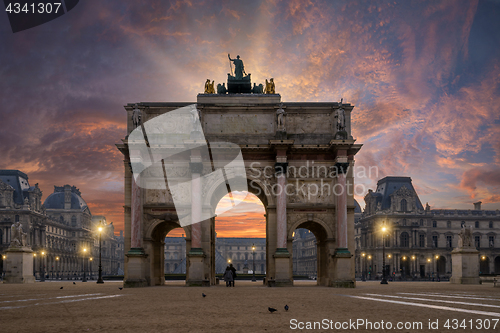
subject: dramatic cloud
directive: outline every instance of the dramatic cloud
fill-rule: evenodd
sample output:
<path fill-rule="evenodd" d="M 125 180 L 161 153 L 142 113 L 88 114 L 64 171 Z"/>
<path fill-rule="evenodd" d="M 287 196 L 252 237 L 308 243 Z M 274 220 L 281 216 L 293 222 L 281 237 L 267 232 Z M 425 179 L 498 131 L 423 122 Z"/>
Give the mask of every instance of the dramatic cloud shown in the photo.
<path fill-rule="evenodd" d="M 115 147 L 126 134 L 124 104 L 143 101 L 195 101 L 206 79 L 224 82 L 230 69 L 227 54 L 240 55 L 253 81 L 258 83 L 273 77 L 283 101 L 344 101 L 354 104 L 353 135 L 364 146 L 355 159 L 358 166 L 377 166 L 379 173 L 357 178 L 356 182 L 373 188 L 380 177 L 391 175 L 411 176 L 422 201 L 439 208 L 472 207 L 471 201 L 482 200 L 487 208 L 500 209 L 498 174 L 494 171 L 500 169 L 500 34 L 500 4 L 496 1 L 299 1 L 152 1 L 84 1 L 63 17 L 32 29 L 12 34 L 7 20 L 0 21 L 2 52 L 0 56 L 0 96 L 1 100 L 0 169 L 20 169 L 28 174 L 31 183 L 39 183 L 46 199 L 56 185 L 70 184 L 79 187 L 93 214 L 102 214 L 115 223 L 117 231 L 123 228 L 123 158 Z M 257 221 L 259 216 L 240 211 L 218 219 L 221 234 L 230 232 L 230 221 Z"/>

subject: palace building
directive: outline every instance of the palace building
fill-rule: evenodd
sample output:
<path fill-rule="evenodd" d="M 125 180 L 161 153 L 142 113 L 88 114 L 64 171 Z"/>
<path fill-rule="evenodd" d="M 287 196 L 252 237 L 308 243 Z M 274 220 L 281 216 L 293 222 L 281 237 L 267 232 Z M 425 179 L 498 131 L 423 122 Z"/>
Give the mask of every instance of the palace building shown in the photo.
<path fill-rule="evenodd" d="M 356 276 L 360 278 L 373 279 L 382 277 L 383 255 L 385 251 L 386 275 L 398 279 L 410 279 L 448 278 L 452 275 L 451 252 L 457 245 L 460 231 L 463 226 L 472 227 L 475 244 L 480 253 L 478 257 L 481 274 L 500 273 L 500 211 L 481 210 L 481 202 L 474 203 L 474 209 L 433 209 L 427 204 L 423 206 L 414 188 L 410 177 L 386 177 L 378 181 L 376 191 L 369 190 L 364 199 L 366 204 L 362 217 L 355 223 L 355 246 Z M 388 230 L 382 236 L 382 227 Z M 385 246 L 383 246 L 382 238 L 384 238 Z"/>
<path fill-rule="evenodd" d="M 19 170 L 0 170 L 0 252 L 4 253 L 10 245 L 11 237 L 11 225 L 20 220 L 23 230 L 27 235 L 27 246 L 32 249 L 34 258 L 33 269 L 35 277 L 42 279 L 49 278 L 57 278 L 72 279 L 81 278 L 85 269 L 88 277 L 97 276 L 98 262 L 93 263 L 99 256 L 98 233 L 92 222 L 92 215 L 87 204 L 76 187 L 68 185 L 54 187 L 54 192 L 47 197 L 42 206 L 42 192 L 37 185 L 30 186 L 27 175 Z M 114 275 L 118 273 L 120 266 L 123 273 L 123 237 L 114 237 L 114 226 L 105 222 L 105 217 L 103 222 L 104 230 L 101 236 L 103 243 L 103 274 Z"/>

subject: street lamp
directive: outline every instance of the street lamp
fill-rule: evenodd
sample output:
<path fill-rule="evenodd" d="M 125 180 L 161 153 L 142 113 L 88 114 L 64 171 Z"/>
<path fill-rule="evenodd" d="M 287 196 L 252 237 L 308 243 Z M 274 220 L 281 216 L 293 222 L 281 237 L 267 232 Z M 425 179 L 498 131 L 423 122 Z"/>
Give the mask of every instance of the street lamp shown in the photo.
<path fill-rule="evenodd" d="M 99 260 L 98 277 L 97 284 L 101 284 L 105 282 L 103 280 L 102 277 L 102 271 L 101 252 L 102 249 L 101 244 L 101 237 L 103 228 L 102 227 L 102 222 L 101 220 L 101 224 L 98 228 L 99 234 Z"/>
<path fill-rule="evenodd" d="M 92 276 L 93 275 L 92 264 L 93 258 L 91 257 L 89 258 L 90 264 L 90 271 L 89 275 L 91 280 L 93 279 Z"/>
<path fill-rule="evenodd" d="M 366 281 L 366 276 L 365 278 L 366 270 L 366 261 L 365 257 L 367 255 L 364 253 L 361 254 L 363 263 L 362 271 L 362 274 L 361 281 Z"/>
<path fill-rule="evenodd" d="M 35 261 L 36 257 L 36 254 L 34 251 L 33 255 L 34 259 L 33 260 L 33 273 L 36 281 L 36 262 L 35 264 L 36 260 Z"/>
<path fill-rule="evenodd" d="M 413 255 L 411 256 L 412 262 L 412 279 L 415 279 L 416 273 L 416 263 L 415 259 L 416 259 L 415 255 Z"/>
<path fill-rule="evenodd" d="M 59 276 L 59 269 L 60 267 L 59 262 L 59 258 L 58 256 L 54 259 L 56 259 L 56 277 L 58 280 Z"/>
<path fill-rule="evenodd" d="M 85 263 L 85 255 L 87 250 L 85 247 L 83 250 L 83 258 L 82 262 L 83 270 L 83 275 L 82 282 L 87 282 L 86 274 Z"/>
<path fill-rule="evenodd" d="M 372 261 L 372 256 L 370 255 L 367 256 L 368 260 L 370 260 L 370 266 L 368 274 L 369 274 L 369 278 L 371 281 L 372 277 L 371 274 L 372 268 L 372 264 L 371 259 Z"/>
<path fill-rule="evenodd" d="M 387 280 L 386 279 L 386 275 L 385 273 L 386 269 L 385 264 L 385 233 L 387 229 L 384 225 L 382 228 L 382 234 L 383 252 L 383 277 L 381 281 L 381 284 L 388 284 Z"/>
<path fill-rule="evenodd" d="M 428 276 L 430 282 L 431 275 L 430 270 L 431 272 L 431 263 L 432 259 L 430 258 L 428 258 L 427 261 L 429 264 L 429 274 Z"/>
<path fill-rule="evenodd" d="M 253 271 L 252 282 L 256 282 L 255 271 L 255 246 L 253 243 L 252 247 L 253 259 Z"/>
<path fill-rule="evenodd" d="M 44 257 L 45 253 L 44 251 L 41 252 L 40 263 L 41 267 L 40 272 L 41 270 L 41 276 L 40 281 L 43 282 L 45 281 L 45 268 L 43 255 Z"/>
<path fill-rule="evenodd" d="M 436 273 L 438 281 L 439 283 L 440 279 L 439 274 L 438 263 L 438 259 L 441 257 L 438 255 L 435 256 L 436 262 Z"/>
<path fill-rule="evenodd" d="M 2 266 L 3 268 L 1 274 L 2 272 L 2 281 L 4 280 L 5 276 L 5 266 L 4 262 L 2 262 Z M 2 255 L 2 261 L 5 261 L 7 257 L 5 256 L 7 255 Z"/>

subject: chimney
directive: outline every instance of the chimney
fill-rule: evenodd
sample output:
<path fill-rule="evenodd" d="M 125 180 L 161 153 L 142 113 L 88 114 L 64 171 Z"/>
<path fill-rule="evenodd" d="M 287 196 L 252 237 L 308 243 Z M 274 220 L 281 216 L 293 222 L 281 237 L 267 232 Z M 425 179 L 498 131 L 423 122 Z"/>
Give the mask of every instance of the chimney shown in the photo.
<path fill-rule="evenodd" d="M 64 209 L 67 210 L 71 209 L 71 196 L 72 198 L 71 191 L 71 186 L 69 185 L 65 185 L 64 188 Z"/>
<path fill-rule="evenodd" d="M 123 230 L 120 230 L 120 237 L 123 237 Z"/>
<path fill-rule="evenodd" d="M 472 204 L 474 204 L 474 210 L 481 210 L 481 206 L 482 202 L 480 201 L 477 202 Z"/>

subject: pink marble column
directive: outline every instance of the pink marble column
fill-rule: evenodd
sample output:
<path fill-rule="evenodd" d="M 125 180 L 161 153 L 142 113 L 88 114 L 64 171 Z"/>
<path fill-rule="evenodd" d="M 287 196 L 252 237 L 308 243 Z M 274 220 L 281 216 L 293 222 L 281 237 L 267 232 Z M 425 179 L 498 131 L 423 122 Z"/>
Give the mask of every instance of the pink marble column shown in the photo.
<path fill-rule="evenodd" d="M 286 193 L 285 189 L 286 183 L 286 176 L 284 173 L 280 173 L 277 178 L 277 182 L 278 186 L 277 195 L 277 248 L 287 248 L 287 237 L 286 200 Z"/>
<path fill-rule="evenodd" d="M 201 248 L 201 222 L 202 209 L 201 194 L 202 189 L 201 182 L 201 178 L 199 173 L 192 172 L 191 193 L 191 216 L 192 220 L 191 229 L 191 248 Z"/>
<path fill-rule="evenodd" d="M 337 214 L 337 220 L 338 248 L 348 248 L 347 239 L 347 199 L 346 176 L 344 173 L 339 173 L 338 176 L 337 181 L 342 192 L 337 196 L 337 208 L 336 206 Z"/>
<path fill-rule="evenodd" d="M 138 175 L 137 180 L 134 180 L 134 175 L 131 178 L 131 240 L 131 248 L 142 248 L 142 210 L 141 193 L 141 189 L 138 184 L 140 180 Z"/>

